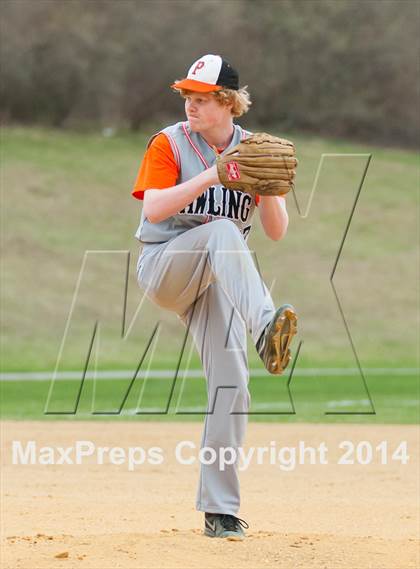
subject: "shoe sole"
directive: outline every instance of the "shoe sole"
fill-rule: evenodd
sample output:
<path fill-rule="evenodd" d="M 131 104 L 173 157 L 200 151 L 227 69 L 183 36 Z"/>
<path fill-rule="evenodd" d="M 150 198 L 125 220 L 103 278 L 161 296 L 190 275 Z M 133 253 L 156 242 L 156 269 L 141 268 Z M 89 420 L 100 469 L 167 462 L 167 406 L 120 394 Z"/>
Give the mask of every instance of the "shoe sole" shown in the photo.
<path fill-rule="evenodd" d="M 271 350 L 270 350 L 273 355 L 269 360 L 268 365 L 268 371 L 273 374 L 281 375 L 288 365 L 291 359 L 290 345 L 297 332 L 297 316 L 292 306 L 288 307 L 283 310 L 279 308 L 279 314 L 273 325 L 273 329 L 270 340 Z"/>
<path fill-rule="evenodd" d="M 204 535 L 211 538 L 216 538 L 225 539 L 229 541 L 243 541 L 245 538 L 245 536 L 236 535 L 220 536 L 215 535 L 213 532 L 207 532 L 207 530 L 204 530 Z"/>

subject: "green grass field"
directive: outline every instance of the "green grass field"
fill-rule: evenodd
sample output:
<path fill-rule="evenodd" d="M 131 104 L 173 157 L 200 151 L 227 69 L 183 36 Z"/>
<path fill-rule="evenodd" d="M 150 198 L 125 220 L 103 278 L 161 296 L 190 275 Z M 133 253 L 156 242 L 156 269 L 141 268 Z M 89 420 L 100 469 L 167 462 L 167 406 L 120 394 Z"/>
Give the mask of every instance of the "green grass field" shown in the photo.
<path fill-rule="evenodd" d="M 179 378 L 175 383 L 170 379 L 150 379 L 146 385 L 143 379 L 136 380 L 120 412 L 120 407 L 128 390 L 129 380 L 97 380 L 94 397 L 94 381 L 86 380 L 78 400 L 81 382 L 61 380 L 54 385 L 48 405 L 49 381 L 2 381 L 2 418 L 45 420 L 61 419 L 80 420 L 202 420 L 207 406 L 205 379 L 188 379 L 184 382 Z M 288 387 L 287 379 L 255 375 L 251 377 L 249 387 L 252 401 L 250 421 L 309 422 L 417 423 L 419 419 L 418 396 L 418 379 L 415 374 L 402 376 L 387 374 L 366 377 L 370 396 L 373 403 L 373 408 L 359 376 L 343 377 L 338 375 L 305 377 L 296 372 Z"/>
<path fill-rule="evenodd" d="M 417 153 L 273 131 L 295 140 L 299 161 L 296 189 L 297 208 L 293 195 L 287 198 L 290 221 L 287 237 L 278 243 L 266 238 L 257 218 L 248 242 L 257 257 L 260 270 L 272 293 L 275 305 L 290 301 L 299 309 L 299 340 L 303 341 L 297 368 L 356 368 L 355 352 L 363 369 L 387 368 L 387 374 L 366 376 L 377 415 L 324 415 L 328 410 L 369 411 L 362 380 L 357 376 L 300 377 L 298 372 L 290 384 L 297 412 L 293 415 L 253 415 L 252 420 L 417 422 L 418 379 L 415 370 L 409 375 L 395 375 L 393 368 L 418 368 L 418 160 Z M 99 133 L 84 133 L 8 127 L 1 130 L 2 250 L 2 372 L 46 371 L 55 369 L 85 251 L 103 251 L 89 254 L 58 367 L 59 371 L 84 369 L 96 321 L 99 326 L 89 366 L 104 370 L 136 369 L 157 322 L 161 324 L 158 338 L 146 360 L 151 369 L 175 369 L 179 359 L 185 331 L 174 313 L 164 312 L 143 299 L 134 277 L 139 247 L 134 237 L 140 214 L 140 203 L 129 195 L 149 135 L 122 132 L 106 139 Z M 1 383 L 3 418 L 55 418 L 43 413 L 49 382 L 7 381 Z M 255 377 L 250 381 L 254 407 L 262 412 L 274 401 L 278 410 L 290 409 L 285 379 Z M 369 153 L 372 158 L 333 280 L 351 337 L 352 345 L 331 287 L 330 277 Z M 168 380 L 155 380 L 145 388 L 146 408 L 158 407 L 168 394 Z M 204 381 L 188 380 L 192 385 L 182 400 L 187 408 L 205 407 Z M 111 391 L 124 389 L 124 381 L 100 381 L 97 391 L 105 409 L 115 404 Z M 160 416 L 134 414 L 142 380 L 137 380 L 120 419 L 156 418 Z M 54 395 L 65 404 L 78 382 L 59 381 Z M 182 359 L 184 367 L 199 369 L 200 361 L 189 340 Z M 89 381 L 81 397 L 78 414 L 69 418 L 90 418 Z M 250 342 L 248 353 L 251 368 L 262 367 Z M 200 415 L 177 415 L 172 412 L 162 418 L 201 419 Z M 125 318 L 124 313 L 125 278 L 129 252 L 129 272 Z M 321 154 L 329 154 L 325 161 L 314 186 Z M 307 217 L 299 216 L 310 204 Z M 122 338 L 123 320 L 126 336 Z"/>

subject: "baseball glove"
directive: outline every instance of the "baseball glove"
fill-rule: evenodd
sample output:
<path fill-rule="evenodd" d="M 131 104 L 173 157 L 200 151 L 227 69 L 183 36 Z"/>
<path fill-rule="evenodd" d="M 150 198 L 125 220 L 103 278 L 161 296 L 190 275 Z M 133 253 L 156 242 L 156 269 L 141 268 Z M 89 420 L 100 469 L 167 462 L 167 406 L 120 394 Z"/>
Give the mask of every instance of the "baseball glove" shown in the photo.
<path fill-rule="evenodd" d="M 225 154 L 218 157 L 217 162 L 217 169 L 220 182 L 227 188 L 234 190 L 239 190 L 253 195 L 258 194 L 262 196 L 267 195 L 283 195 L 289 192 L 294 186 L 295 169 L 298 163 L 295 157 L 295 148 L 293 143 L 285 139 L 278 138 L 266 133 L 256 133 L 242 141 Z"/>

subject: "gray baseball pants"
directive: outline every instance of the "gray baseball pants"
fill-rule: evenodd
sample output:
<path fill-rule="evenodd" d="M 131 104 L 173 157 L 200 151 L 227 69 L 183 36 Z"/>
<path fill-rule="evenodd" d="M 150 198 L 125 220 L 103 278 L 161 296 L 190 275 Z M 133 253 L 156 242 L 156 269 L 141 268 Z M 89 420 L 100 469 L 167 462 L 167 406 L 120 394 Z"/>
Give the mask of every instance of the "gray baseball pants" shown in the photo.
<path fill-rule="evenodd" d="M 176 312 L 181 320 L 189 329 L 201 358 L 207 382 L 208 406 L 201 446 L 213 448 L 219 458 L 220 447 L 231 447 L 235 449 L 243 444 L 250 401 L 248 386 L 249 376 L 247 356 L 247 329 L 255 344 L 267 324 L 272 320 L 275 310 L 270 294 L 255 265 L 250 251 L 241 233 L 234 223 L 228 220 L 217 220 L 188 230 L 170 241 L 160 244 L 147 244 L 139 258 L 137 269 L 138 282 L 152 301 L 161 307 Z M 197 510 L 204 512 L 237 515 L 240 505 L 240 494 L 237 462 L 220 471 L 217 459 L 213 464 L 201 465 L 200 477 L 196 504 Z"/>

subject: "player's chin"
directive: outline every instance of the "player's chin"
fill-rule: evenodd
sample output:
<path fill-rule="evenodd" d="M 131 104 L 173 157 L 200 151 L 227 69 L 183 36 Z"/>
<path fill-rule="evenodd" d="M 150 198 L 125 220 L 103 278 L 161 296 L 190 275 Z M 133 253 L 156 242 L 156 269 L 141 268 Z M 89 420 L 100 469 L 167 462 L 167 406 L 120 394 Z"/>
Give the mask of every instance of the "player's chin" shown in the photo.
<path fill-rule="evenodd" d="M 200 130 L 201 125 L 199 120 L 194 118 L 189 118 L 189 124 L 192 131 L 197 132 Z"/>

